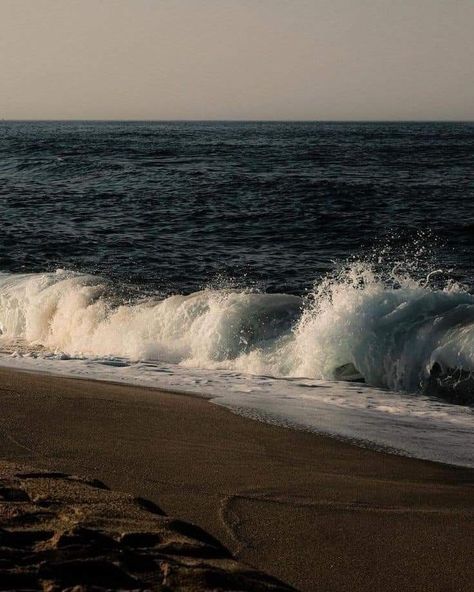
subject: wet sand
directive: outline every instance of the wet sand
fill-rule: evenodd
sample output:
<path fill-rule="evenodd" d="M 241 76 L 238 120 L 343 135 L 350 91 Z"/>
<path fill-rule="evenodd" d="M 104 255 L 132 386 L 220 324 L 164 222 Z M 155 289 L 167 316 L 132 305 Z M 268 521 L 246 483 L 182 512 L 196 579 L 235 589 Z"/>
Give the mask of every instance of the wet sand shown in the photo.
<path fill-rule="evenodd" d="M 474 471 L 362 449 L 330 438 L 259 423 L 234 414 L 203 399 L 142 388 L 32 374 L 0 369 L 0 459 L 101 479 L 112 489 L 154 500 L 168 515 L 195 523 L 221 541 L 239 559 L 277 577 L 303 591 L 414 590 L 449 591 L 474 590 L 474 502 Z"/>

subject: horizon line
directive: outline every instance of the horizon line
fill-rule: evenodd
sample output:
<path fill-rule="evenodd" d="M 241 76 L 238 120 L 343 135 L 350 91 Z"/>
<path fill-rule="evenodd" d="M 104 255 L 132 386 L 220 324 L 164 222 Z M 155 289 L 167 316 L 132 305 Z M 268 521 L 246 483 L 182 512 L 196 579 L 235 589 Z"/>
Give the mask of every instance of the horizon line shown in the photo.
<path fill-rule="evenodd" d="M 235 119 L 228 119 L 224 118 L 214 119 L 197 118 L 193 119 L 183 118 L 170 118 L 166 119 L 144 118 L 104 119 L 102 118 L 1 118 L 0 123 L 33 122 L 96 122 L 105 123 L 109 122 L 134 123 L 234 123 L 474 123 L 474 119 L 245 119 L 241 118 Z"/>

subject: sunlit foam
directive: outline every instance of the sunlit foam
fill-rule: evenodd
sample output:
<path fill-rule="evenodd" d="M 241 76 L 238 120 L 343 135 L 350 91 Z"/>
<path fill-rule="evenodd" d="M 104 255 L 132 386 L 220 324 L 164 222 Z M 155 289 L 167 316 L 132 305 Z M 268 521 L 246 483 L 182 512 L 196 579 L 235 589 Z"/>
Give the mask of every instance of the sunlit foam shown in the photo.
<path fill-rule="evenodd" d="M 176 295 L 160 300 L 149 298 L 140 302 L 118 304 L 113 287 L 103 278 L 60 270 L 55 273 L 35 274 L 0 274 L 0 325 L 4 349 L 20 341 L 27 348 L 44 348 L 69 355 L 126 357 L 131 360 L 158 360 L 195 368 L 231 370 L 252 374 L 263 374 L 279 377 L 304 377 L 328 380 L 339 376 L 338 369 L 349 364 L 369 385 L 399 390 L 417 392 L 429 383 L 432 367 L 441 368 L 441 374 L 455 368 L 469 374 L 474 368 L 474 297 L 461 287 L 449 284 L 441 289 L 431 288 L 426 280 L 418 281 L 394 268 L 388 282 L 368 264 L 357 262 L 318 284 L 312 293 L 304 298 L 281 294 L 265 294 L 250 290 L 208 289 L 188 295 Z"/>

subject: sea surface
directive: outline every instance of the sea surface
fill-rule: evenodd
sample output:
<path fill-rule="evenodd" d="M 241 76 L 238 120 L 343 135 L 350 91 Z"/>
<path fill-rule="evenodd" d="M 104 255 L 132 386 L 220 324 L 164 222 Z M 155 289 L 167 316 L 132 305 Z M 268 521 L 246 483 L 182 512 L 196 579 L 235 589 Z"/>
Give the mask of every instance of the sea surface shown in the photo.
<path fill-rule="evenodd" d="M 474 467 L 474 123 L 52 122 L 1 122 L 0 127 L 0 364 L 54 373 L 150 385 L 205 395 L 241 414 L 274 423 L 322 432 L 400 453 Z"/>

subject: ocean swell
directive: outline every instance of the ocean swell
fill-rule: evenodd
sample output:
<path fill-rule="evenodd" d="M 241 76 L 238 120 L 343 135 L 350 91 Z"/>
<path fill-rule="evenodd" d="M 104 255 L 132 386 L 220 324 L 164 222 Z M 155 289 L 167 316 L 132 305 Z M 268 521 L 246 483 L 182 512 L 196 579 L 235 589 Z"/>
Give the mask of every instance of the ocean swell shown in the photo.
<path fill-rule="evenodd" d="M 450 285 L 440 290 L 406 276 L 391 275 L 390 283 L 382 279 L 370 266 L 358 263 L 323 281 L 306 297 L 260 293 L 250 290 L 208 289 L 188 295 L 176 295 L 161 299 L 148 298 L 133 302 L 121 302 L 112 285 L 103 278 L 60 270 L 55 273 L 31 274 L 0 274 L 0 325 L 3 348 L 13 350 L 18 343 L 24 348 L 40 348 L 70 356 L 93 357 L 123 357 L 132 360 L 158 360 L 196 368 L 219 369 L 279 377 L 304 377 L 327 380 L 338 378 L 364 381 L 371 385 L 401 391 L 438 393 L 460 403 L 472 402 L 472 372 L 474 368 L 474 297 L 461 287 Z"/>

